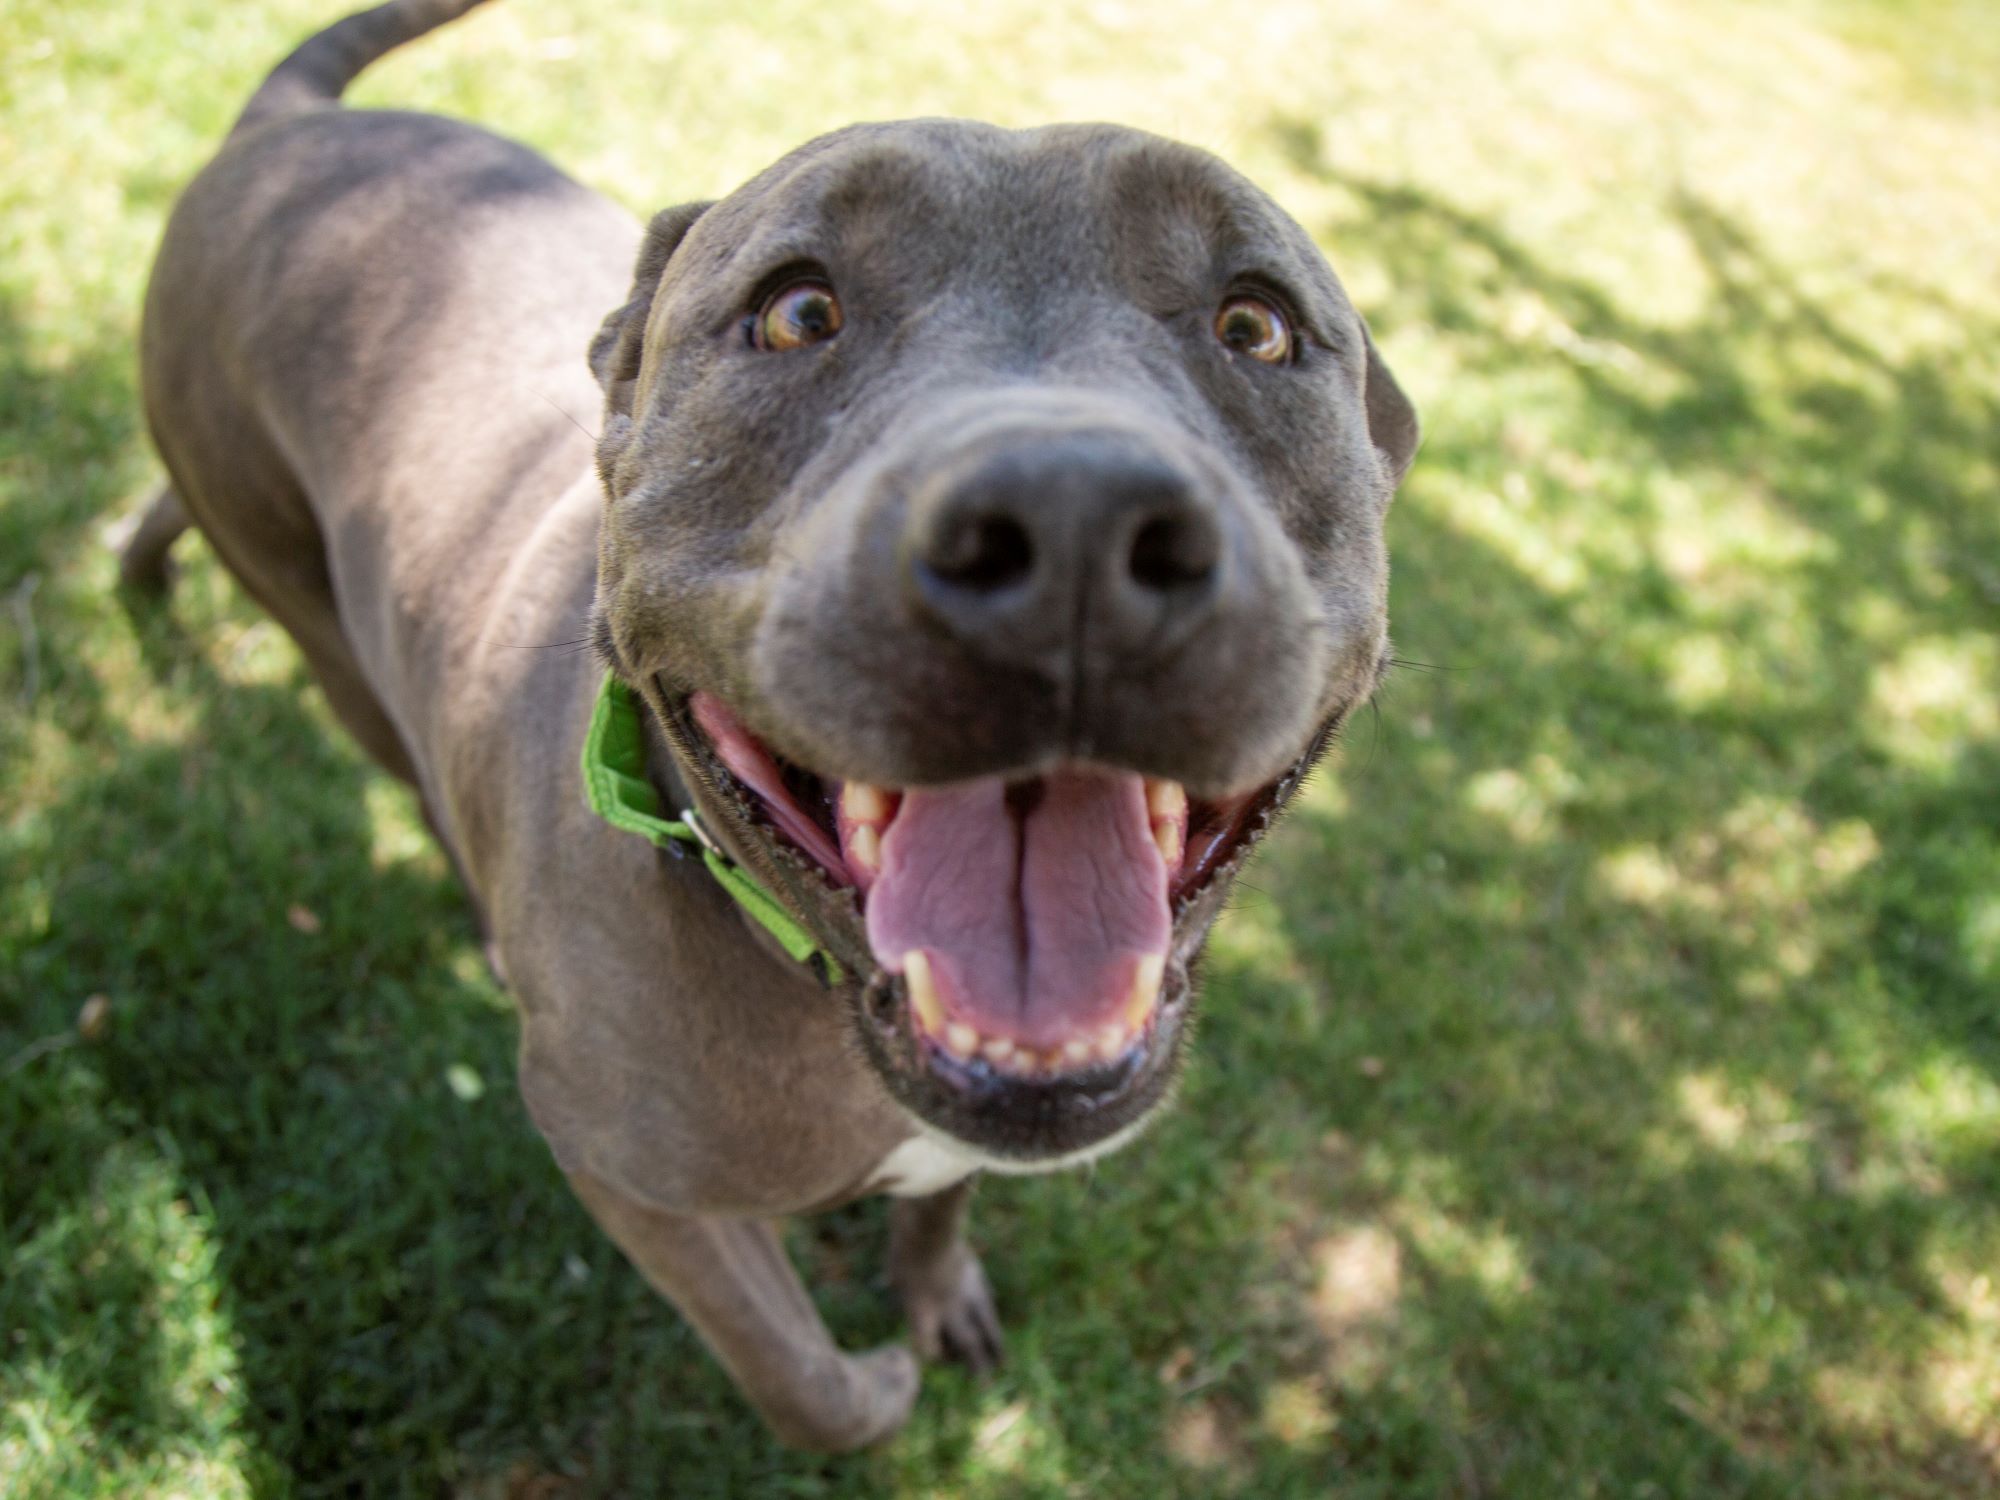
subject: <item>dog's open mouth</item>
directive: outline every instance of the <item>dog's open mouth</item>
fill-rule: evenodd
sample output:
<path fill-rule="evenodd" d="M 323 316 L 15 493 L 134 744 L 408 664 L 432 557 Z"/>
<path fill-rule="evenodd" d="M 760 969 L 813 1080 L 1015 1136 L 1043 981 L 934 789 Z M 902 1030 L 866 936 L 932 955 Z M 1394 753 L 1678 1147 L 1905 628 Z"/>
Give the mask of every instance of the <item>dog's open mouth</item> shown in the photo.
<path fill-rule="evenodd" d="M 1191 800 L 1178 783 L 1107 768 L 1070 765 L 1028 778 L 989 777 L 938 787 L 895 788 L 826 779 L 775 756 L 717 697 L 698 692 L 685 701 L 686 713 L 723 773 L 713 779 L 760 828 L 810 859 L 830 884 L 853 887 L 860 901 L 869 949 L 879 969 L 902 978 L 913 1039 L 947 1070 L 1030 1084 L 1126 1073 L 1157 1027 L 1174 944 L 1174 918 L 1254 841 L 1294 777 L 1226 801 Z"/>

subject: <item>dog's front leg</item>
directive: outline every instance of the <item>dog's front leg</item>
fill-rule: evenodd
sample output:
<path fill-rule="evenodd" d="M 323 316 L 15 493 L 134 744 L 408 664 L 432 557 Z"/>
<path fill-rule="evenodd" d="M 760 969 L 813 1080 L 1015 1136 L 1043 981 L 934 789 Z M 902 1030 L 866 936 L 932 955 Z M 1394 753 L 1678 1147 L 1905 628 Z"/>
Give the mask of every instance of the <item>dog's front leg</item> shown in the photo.
<path fill-rule="evenodd" d="M 853 1356 L 839 1350 L 770 1226 L 761 1220 L 671 1215 L 638 1204 L 596 1180 L 578 1173 L 569 1180 L 594 1217 L 644 1275 L 692 1324 L 781 1441 L 827 1453 L 858 1449 L 893 1434 L 908 1418 L 919 1387 L 918 1363 L 908 1348 L 894 1344 Z"/>
<path fill-rule="evenodd" d="M 949 1188 L 925 1197 L 896 1199 L 891 1209 L 888 1278 L 900 1296 L 917 1350 L 928 1361 L 954 1357 L 981 1375 L 994 1368 L 1003 1353 L 1000 1326 L 991 1290 L 981 1264 L 965 1237 L 964 1228 L 975 1179 L 969 1177 Z"/>

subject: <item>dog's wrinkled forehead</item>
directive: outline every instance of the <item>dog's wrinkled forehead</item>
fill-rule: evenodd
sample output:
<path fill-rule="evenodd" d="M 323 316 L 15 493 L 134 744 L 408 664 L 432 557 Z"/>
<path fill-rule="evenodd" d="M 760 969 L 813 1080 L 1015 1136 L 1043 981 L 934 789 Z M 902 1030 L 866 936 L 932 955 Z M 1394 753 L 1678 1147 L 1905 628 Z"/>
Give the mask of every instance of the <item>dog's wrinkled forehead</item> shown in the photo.
<path fill-rule="evenodd" d="M 652 334 L 712 332 L 739 316 L 769 278 L 805 264 L 826 272 L 846 297 L 907 311 L 948 290 L 959 303 L 985 296 L 984 311 L 1029 335 L 1036 319 L 1056 321 L 1085 301 L 1110 297 L 1162 318 L 1201 307 L 1235 281 L 1266 281 L 1287 298 L 1307 334 L 1330 350 L 1358 346 L 1357 317 L 1332 272 L 1304 230 L 1243 176 L 1203 151 L 1120 126 L 1055 126 L 1019 131 L 948 119 L 850 127 L 802 146 L 704 213 L 689 231 L 663 276 Z"/>

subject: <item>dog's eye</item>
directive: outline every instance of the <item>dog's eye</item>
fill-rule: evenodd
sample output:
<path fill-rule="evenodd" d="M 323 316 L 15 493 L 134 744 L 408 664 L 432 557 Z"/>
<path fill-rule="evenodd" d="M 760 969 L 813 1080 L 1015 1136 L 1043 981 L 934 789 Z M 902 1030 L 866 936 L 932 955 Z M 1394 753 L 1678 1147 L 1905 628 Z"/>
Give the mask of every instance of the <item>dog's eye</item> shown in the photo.
<path fill-rule="evenodd" d="M 785 351 L 830 339 L 840 331 L 843 320 L 839 302 L 830 285 L 817 281 L 800 281 L 781 289 L 768 299 L 752 326 L 752 343 L 760 350 Z"/>
<path fill-rule="evenodd" d="M 1245 294 L 1230 297 L 1218 310 L 1214 324 L 1215 335 L 1229 350 L 1269 363 L 1284 363 L 1292 357 L 1293 341 L 1285 316 L 1275 305 L 1260 297 Z"/>

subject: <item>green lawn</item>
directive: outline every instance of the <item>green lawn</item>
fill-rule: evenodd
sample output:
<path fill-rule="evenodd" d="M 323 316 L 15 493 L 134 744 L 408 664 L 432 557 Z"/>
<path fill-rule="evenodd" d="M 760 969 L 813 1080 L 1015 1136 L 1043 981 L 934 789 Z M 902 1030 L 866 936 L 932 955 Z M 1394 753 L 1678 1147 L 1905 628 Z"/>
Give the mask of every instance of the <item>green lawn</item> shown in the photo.
<path fill-rule="evenodd" d="M 2000 221 L 2000 14 L 1981 1 L 1745 0 L 993 4 L 968 17 L 910 0 L 503 4 L 372 73 L 359 97 L 450 110 L 509 129 L 637 210 L 726 189 L 793 143 L 856 117 L 1117 118 L 1215 147 L 1265 183 L 1325 242 L 1423 413 L 1429 438 L 1391 522 L 1401 672 L 1259 867 L 1219 935 L 1199 1052 L 1178 1110 L 1145 1141 L 1086 1176 L 988 1185 L 978 1218 L 1013 1345 L 990 1384 L 934 1373 L 910 1430 L 885 1451 L 832 1463 L 777 1450 L 694 1342 L 574 1206 L 511 1089 L 511 1015 L 409 799 L 342 742 L 292 650 L 195 543 L 169 607 L 127 612 L 99 534 L 155 481 L 133 385 L 135 309 L 162 214 L 272 59 L 329 11 L 317 0 L 0 0 L 0 1200 L 0 1493 L 50 1495 L 1300 1496 L 1961 1497 L 2000 1494 Z M 850 1345 L 892 1335 L 878 1204 L 795 1227 L 794 1251 Z M 72 1030 L 93 995 L 110 1003 L 94 1040 Z"/>

